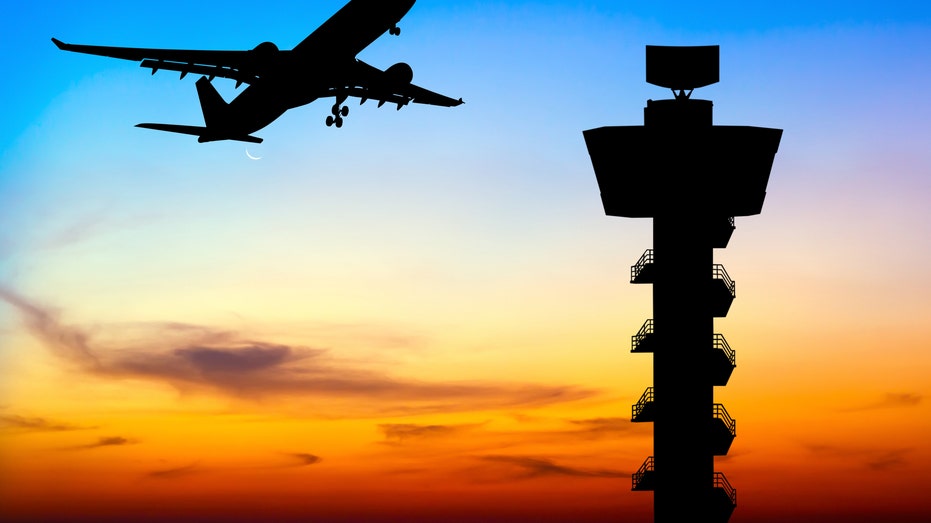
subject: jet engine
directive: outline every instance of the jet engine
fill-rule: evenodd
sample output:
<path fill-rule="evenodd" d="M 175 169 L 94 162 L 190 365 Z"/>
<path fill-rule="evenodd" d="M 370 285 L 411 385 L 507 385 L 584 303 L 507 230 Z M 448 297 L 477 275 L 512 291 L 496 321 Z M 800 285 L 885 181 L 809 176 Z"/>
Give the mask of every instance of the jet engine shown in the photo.
<path fill-rule="evenodd" d="M 392 86 L 397 86 L 409 84 L 413 78 L 413 70 L 407 63 L 399 62 L 385 70 L 385 76 L 388 83 Z"/>
<path fill-rule="evenodd" d="M 253 53 L 261 57 L 267 57 L 275 55 L 279 50 L 279 49 L 273 42 L 267 41 L 259 44 L 253 49 Z"/>
<path fill-rule="evenodd" d="M 279 58 L 279 49 L 274 43 L 267 41 L 259 44 L 250 51 L 248 60 L 246 63 L 251 66 L 252 72 L 258 76 L 261 76 L 275 69 Z M 237 82 L 237 87 L 240 85 Z"/>

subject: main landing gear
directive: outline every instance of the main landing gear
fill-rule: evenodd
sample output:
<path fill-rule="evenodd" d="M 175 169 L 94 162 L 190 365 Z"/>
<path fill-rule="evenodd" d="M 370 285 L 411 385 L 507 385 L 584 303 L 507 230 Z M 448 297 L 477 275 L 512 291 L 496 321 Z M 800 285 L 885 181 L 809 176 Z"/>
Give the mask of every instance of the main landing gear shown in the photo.
<path fill-rule="evenodd" d="M 335 103 L 331 108 L 332 115 L 327 116 L 325 121 L 327 128 L 334 125 L 338 128 L 341 128 L 343 124 L 343 118 L 348 116 L 349 112 L 349 106 L 343 106 L 339 103 Z"/>
<path fill-rule="evenodd" d="M 400 27 L 396 26 L 392 26 L 394 27 L 389 28 L 389 34 L 395 36 L 396 36 L 400 35 L 401 31 Z"/>

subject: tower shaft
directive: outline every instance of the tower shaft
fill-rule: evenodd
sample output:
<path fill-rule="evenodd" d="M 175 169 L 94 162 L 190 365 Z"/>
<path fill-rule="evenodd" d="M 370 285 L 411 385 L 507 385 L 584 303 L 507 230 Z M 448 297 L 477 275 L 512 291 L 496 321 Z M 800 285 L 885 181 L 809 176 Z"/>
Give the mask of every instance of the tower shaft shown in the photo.
<path fill-rule="evenodd" d="M 653 292 L 653 311 L 655 346 L 653 357 L 654 419 L 653 423 L 655 476 L 654 499 L 655 523 L 669 523 L 681 521 L 681 513 L 706 514 L 710 505 L 714 461 L 711 449 L 711 416 L 713 400 L 713 386 L 709 378 L 710 344 L 713 334 L 713 315 L 710 308 L 712 249 L 709 243 L 698 239 L 707 237 L 711 224 L 703 209 L 696 209 L 691 212 L 656 215 L 653 220 L 654 267 Z"/>

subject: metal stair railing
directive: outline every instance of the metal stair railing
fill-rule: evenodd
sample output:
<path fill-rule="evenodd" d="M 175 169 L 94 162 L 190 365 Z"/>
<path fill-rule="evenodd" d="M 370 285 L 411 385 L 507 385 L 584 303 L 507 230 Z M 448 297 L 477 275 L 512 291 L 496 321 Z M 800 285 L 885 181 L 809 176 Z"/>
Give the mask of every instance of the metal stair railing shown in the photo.
<path fill-rule="evenodd" d="M 632 405 L 632 419 L 634 419 L 640 415 L 649 403 L 652 403 L 654 399 L 654 387 L 650 386 L 652 387 L 647 387 L 645 391 L 640 398 L 636 404 Z"/>
<path fill-rule="evenodd" d="M 713 417 L 716 419 L 720 419 L 725 425 L 732 435 L 736 437 L 736 421 L 729 414 L 723 405 L 724 404 L 716 403 L 713 406 Z"/>
<path fill-rule="evenodd" d="M 635 265 L 631 266 L 631 282 L 635 281 L 636 278 L 646 265 L 652 264 L 654 260 L 654 253 L 653 249 L 647 249 L 642 255 Z"/>
<path fill-rule="evenodd" d="M 649 456 L 640 467 L 636 473 L 632 474 L 632 487 L 635 488 L 642 480 L 645 474 L 654 470 L 654 456 Z"/>
<path fill-rule="evenodd" d="M 723 350 L 732 365 L 736 365 L 736 352 L 732 349 L 730 347 L 728 343 L 722 334 L 715 333 L 713 336 L 713 344 L 712 349 L 718 349 Z"/>
<path fill-rule="evenodd" d="M 722 472 L 714 472 L 714 488 L 722 488 L 727 496 L 730 498 L 732 504 L 736 507 L 736 490 L 730 484 Z"/>
<path fill-rule="evenodd" d="M 725 269 L 723 265 L 719 264 L 713 264 L 713 279 L 720 279 L 725 285 L 733 297 L 736 297 L 735 282 L 730 278 Z"/>
<path fill-rule="evenodd" d="M 635 351 L 636 349 L 646 336 L 653 333 L 653 318 L 647 319 L 640 329 L 636 334 L 632 336 L 632 351 Z"/>

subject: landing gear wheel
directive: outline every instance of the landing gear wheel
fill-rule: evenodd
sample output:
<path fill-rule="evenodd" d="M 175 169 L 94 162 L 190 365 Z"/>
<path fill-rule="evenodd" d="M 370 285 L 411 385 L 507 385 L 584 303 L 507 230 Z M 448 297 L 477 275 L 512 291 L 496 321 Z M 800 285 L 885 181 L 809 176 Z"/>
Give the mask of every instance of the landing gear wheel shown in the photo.
<path fill-rule="evenodd" d="M 327 116 L 326 120 L 325 121 L 327 127 L 330 127 L 334 124 L 334 120 L 335 121 L 333 116 Z"/>
<path fill-rule="evenodd" d="M 337 116 L 334 121 L 335 125 L 337 128 L 341 128 L 343 124 L 343 120 L 341 117 Z"/>
<path fill-rule="evenodd" d="M 341 116 L 343 117 L 347 117 L 349 113 L 349 107 L 347 106 L 343 106 L 340 111 Z"/>
<path fill-rule="evenodd" d="M 339 114 L 340 108 L 339 104 L 334 104 L 331 109 L 331 112 L 333 116 L 338 116 Z"/>
<path fill-rule="evenodd" d="M 400 35 L 401 31 L 402 30 L 398 27 L 393 27 L 389 29 L 389 34 L 395 36 L 396 36 Z"/>

